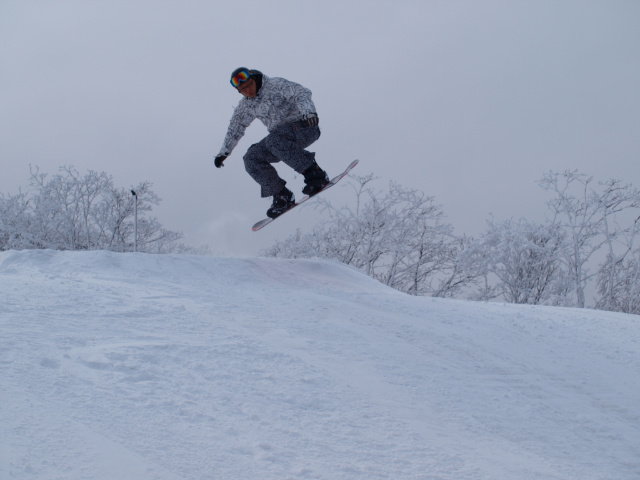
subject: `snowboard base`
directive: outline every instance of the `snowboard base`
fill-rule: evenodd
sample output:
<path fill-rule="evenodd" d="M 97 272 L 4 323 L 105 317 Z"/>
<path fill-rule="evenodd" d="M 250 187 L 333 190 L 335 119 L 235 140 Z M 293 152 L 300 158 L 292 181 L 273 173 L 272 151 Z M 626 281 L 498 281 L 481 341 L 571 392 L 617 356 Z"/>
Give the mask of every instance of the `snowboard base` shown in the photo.
<path fill-rule="evenodd" d="M 252 228 L 253 231 L 257 231 L 261 229 L 275 220 L 281 217 L 303 203 L 312 198 L 319 195 L 339 182 L 343 178 L 358 164 L 359 160 L 354 160 L 342 173 L 335 177 L 320 191 L 316 194 L 311 197 L 307 195 L 293 205 L 287 210 L 275 218 L 266 218 L 256 223 Z"/>

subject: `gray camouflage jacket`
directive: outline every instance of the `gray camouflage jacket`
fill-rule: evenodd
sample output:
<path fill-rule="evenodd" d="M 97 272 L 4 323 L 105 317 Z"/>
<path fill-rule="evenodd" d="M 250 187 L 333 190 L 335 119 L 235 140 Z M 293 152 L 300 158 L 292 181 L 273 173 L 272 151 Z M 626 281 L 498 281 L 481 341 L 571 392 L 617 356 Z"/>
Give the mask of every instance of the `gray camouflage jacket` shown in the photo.
<path fill-rule="evenodd" d="M 231 153 L 245 133 L 247 127 L 257 118 L 266 126 L 269 133 L 281 125 L 299 120 L 309 114 L 316 113 L 315 107 L 311 99 L 312 92 L 299 84 L 282 78 L 263 75 L 262 85 L 257 96 L 253 98 L 243 97 L 238 104 L 233 113 L 226 136 L 219 154 L 227 156 Z"/>

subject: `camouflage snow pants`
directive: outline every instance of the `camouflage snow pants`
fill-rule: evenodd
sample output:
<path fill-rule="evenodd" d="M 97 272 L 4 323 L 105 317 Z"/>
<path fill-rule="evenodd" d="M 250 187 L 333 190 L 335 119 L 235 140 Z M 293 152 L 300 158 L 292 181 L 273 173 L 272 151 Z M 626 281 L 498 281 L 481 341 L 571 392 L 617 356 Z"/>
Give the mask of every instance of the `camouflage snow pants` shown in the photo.
<path fill-rule="evenodd" d="M 272 164 L 281 161 L 299 173 L 301 173 L 312 165 L 315 157 L 315 153 L 306 151 L 305 148 L 315 142 L 320 136 L 320 130 L 318 126 L 308 128 L 302 121 L 298 121 L 277 127 L 263 139 L 250 147 L 244 156 L 245 169 L 250 175 L 261 187 L 261 197 L 267 197 L 272 196 L 280 192 L 284 187 L 286 183 L 278 174 Z"/>

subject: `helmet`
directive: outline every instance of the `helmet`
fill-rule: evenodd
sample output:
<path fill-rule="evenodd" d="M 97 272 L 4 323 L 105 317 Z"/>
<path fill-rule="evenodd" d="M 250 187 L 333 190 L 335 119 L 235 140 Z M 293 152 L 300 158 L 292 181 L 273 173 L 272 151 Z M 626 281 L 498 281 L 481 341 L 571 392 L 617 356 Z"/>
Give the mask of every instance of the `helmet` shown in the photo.
<path fill-rule="evenodd" d="M 232 72 L 230 80 L 231 85 L 235 88 L 239 87 L 238 86 L 251 78 L 258 79 L 262 80 L 262 74 L 260 71 L 247 69 L 246 67 L 239 67 Z"/>

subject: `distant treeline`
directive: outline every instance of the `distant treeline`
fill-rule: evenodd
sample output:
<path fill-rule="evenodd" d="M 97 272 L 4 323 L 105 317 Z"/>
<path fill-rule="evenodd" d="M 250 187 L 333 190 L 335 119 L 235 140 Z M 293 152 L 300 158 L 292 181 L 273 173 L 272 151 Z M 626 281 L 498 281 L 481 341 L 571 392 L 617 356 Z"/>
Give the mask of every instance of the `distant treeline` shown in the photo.
<path fill-rule="evenodd" d="M 19 249 L 94 250 L 100 249 L 124 252 L 134 250 L 134 211 L 137 198 L 137 251 L 162 253 L 181 252 L 193 250 L 179 243 L 183 234 L 163 228 L 155 217 L 149 216 L 152 209 L 160 203 L 160 199 L 151 189 L 152 183 L 144 182 L 132 188 L 117 188 L 111 176 L 103 172 L 89 171 L 82 176 L 73 166 L 60 167 L 59 173 L 50 177 L 37 169 L 31 168 L 30 183 L 26 192 L 6 196 L 0 193 L 0 250 Z"/>
<path fill-rule="evenodd" d="M 409 294 L 484 300 L 500 300 L 512 303 L 586 307 L 586 291 L 596 291 L 591 307 L 640 315 L 640 247 L 636 245 L 640 228 L 640 192 L 631 185 L 613 179 L 601 182 L 577 171 L 548 172 L 538 184 L 553 197 L 548 201 L 549 221 L 539 224 L 522 219 L 490 220 L 486 232 L 477 238 L 457 235 L 434 198 L 391 182 L 385 191 L 373 190 L 374 175 L 351 177 L 355 197 L 351 206 L 334 207 L 322 197 L 316 203 L 329 217 L 308 233 L 298 232 L 263 251 L 266 256 L 293 258 L 321 258 L 334 259 L 357 268 L 386 285 Z M 6 196 L 0 193 L 0 250 L 20 249 L 94 250 L 134 251 L 134 207 L 137 198 L 137 250 L 150 253 L 207 253 L 179 243 L 183 234 L 165 229 L 150 213 L 160 200 L 147 181 L 132 188 L 117 188 L 109 174 L 90 171 L 82 175 L 72 167 L 63 167 L 51 177 L 32 168 L 28 191 Z"/>
<path fill-rule="evenodd" d="M 476 300 L 500 300 L 512 303 L 586 307 L 585 291 L 596 290 L 593 308 L 640 314 L 640 249 L 636 244 L 640 227 L 640 191 L 615 179 L 596 183 L 593 178 L 575 171 L 548 172 L 538 184 L 554 198 L 547 202 L 551 218 L 545 223 L 537 224 L 524 220 L 489 220 L 487 231 L 478 238 L 454 235 L 453 226 L 446 221 L 441 207 L 435 203 L 434 198 L 392 183 L 385 192 L 372 189 L 373 176 L 354 177 L 355 207 L 335 208 L 323 198 L 318 203 L 331 217 L 307 233 L 299 232 L 263 251 L 266 256 L 293 258 L 316 257 L 334 259 L 355 267 L 383 283 L 408 294 L 466 298 Z"/>

